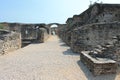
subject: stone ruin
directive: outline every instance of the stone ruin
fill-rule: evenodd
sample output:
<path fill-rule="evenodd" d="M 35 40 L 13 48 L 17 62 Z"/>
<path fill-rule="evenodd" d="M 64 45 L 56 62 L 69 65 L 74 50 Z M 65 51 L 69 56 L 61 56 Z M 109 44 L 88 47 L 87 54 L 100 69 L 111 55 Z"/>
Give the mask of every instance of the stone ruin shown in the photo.
<path fill-rule="evenodd" d="M 66 24 L 62 24 L 52 23 L 57 25 L 59 26 L 55 29 L 58 36 L 69 46 L 70 46 L 73 52 L 81 53 L 80 54 L 81 60 L 89 69 L 95 75 L 97 75 L 109 73 L 116 73 L 117 65 L 120 64 L 120 27 L 119 29 L 120 23 L 120 4 L 100 4 L 96 3 L 92 5 L 88 8 L 88 9 L 79 15 L 75 15 L 71 18 L 68 18 L 66 22 Z M 18 49 L 20 46 L 20 43 L 17 44 L 18 45 L 12 44 L 11 43 L 14 41 L 18 40 L 21 43 L 20 38 L 21 40 L 22 38 L 22 42 L 26 41 L 34 42 L 43 42 L 51 35 L 51 31 L 54 30 L 54 29 L 49 28 L 51 27 L 49 26 L 53 24 L 28 24 L 14 23 L 0 23 L 5 26 L 4 27 L 5 30 L 13 31 L 15 32 L 9 32 L 9 34 L 2 35 L 0 35 L 5 37 L 1 37 L 1 54 L 3 54 L 10 50 Z M 14 36 L 14 35 L 11 34 L 17 34 L 19 35 L 14 38 L 8 36 Z M 10 39 L 10 41 L 5 41 L 6 39 Z M 86 51 L 89 53 L 84 52 L 82 51 Z M 20 37 L 19 34 L 21 34 L 21 38 Z M 15 47 L 11 46 L 14 45 L 15 46 L 17 47 Z M 10 47 L 9 45 L 10 43 L 11 45 Z"/>
<path fill-rule="evenodd" d="M 2 55 L 7 53 L 18 49 L 21 48 L 21 35 L 19 33 L 7 31 L 5 30 L 0 30 L 0 55 Z"/>
<path fill-rule="evenodd" d="M 60 33 L 59 36 L 66 44 L 70 46 L 73 52 L 77 52 L 78 53 L 83 54 L 82 51 L 86 51 L 91 52 L 87 54 L 92 57 L 90 60 L 93 58 L 95 59 L 98 57 L 103 59 L 106 58 L 106 59 L 115 61 L 115 63 L 110 69 L 108 64 L 105 63 L 106 66 L 102 67 L 104 69 L 105 68 L 108 66 L 109 70 L 102 73 L 97 73 L 93 71 L 93 73 L 97 75 L 105 73 L 104 74 L 109 72 L 110 73 L 115 73 L 117 68 L 116 65 L 116 64 L 120 64 L 120 41 L 119 43 L 120 37 L 120 4 L 101 4 L 95 3 L 95 4 L 91 6 L 85 11 L 79 15 L 74 15 L 73 18 L 68 18 L 65 26 L 58 29 L 59 33 Z M 84 59 L 86 59 L 90 57 L 83 58 L 84 56 L 85 55 L 81 56 L 81 60 L 83 63 L 87 63 L 86 65 L 88 66 L 89 62 L 88 62 Z M 92 65 L 97 65 L 94 63 L 92 63 Z M 92 67 L 90 67 L 91 69 L 89 70 L 93 70 Z M 115 70 L 111 70 L 112 67 Z M 103 62 L 105 62 L 104 60 Z M 102 64 L 100 65 L 102 66 Z M 114 66 L 115 64 L 115 68 Z M 95 68 L 94 66 L 93 68 Z M 98 61 L 99 63 L 99 60 Z"/>
<path fill-rule="evenodd" d="M 6 30 L 17 32 L 21 34 L 22 43 L 26 43 L 39 42 L 44 42 L 49 38 L 50 32 L 50 28 L 45 24 L 29 24 L 15 23 L 1 23 L 4 27 L 5 31 Z"/>
<path fill-rule="evenodd" d="M 1 48 L 0 49 L 1 49 L 0 54 L 4 54 L 9 52 L 10 51 L 15 50 L 21 47 L 21 46 L 23 47 L 31 43 L 42 43 L 46 41 L 49 37 L 50 35 L 51 37 L 51 31 L 54 30 L 56 31 L 56 35 L 58 33 L 57 26 L 55 29 L 51 28 L 51 25 L 55 24 L 56 25 L 59 27 L 64 25 L 62 24 L 57 23 L 43 24 L 45 23 L 37 24 L 30 24 L 16 23 L 12 23 L 2 22 L 4 23 L 0 23 L 0 29 L 2 29 L 3 29 L 3 31 L 1 30 L 0 33 L 1 33 L 0 36 L 1 41 L 0 39 L 1 46 L 0 44 Z M 1 34 L 3 33 L 5 32 L 5 34 Z M 15 44 L 16 43 L 18 44 Z"/>
<path fill-rule="evenodd" d="M 101 57 L 103 58 L 99 57 L 95 57 L 88 55 L 92 52 L 86 51 L 82 51 L 80 55 L 81 60 L 88 68 L 93 74 L 95 76 L 103 74 L 116 73 L 117 66 L 116 61 L 106 58 Z"/>
<path fill-rule="evenodd" d="M 30 43 L 34 42 L 38 42 L 42 43 L 46 41 L 48 39 L 49 35 L 49 30 L 46 26 L 45 28 L 45 24 L 30 24 L 32 25 L 28 24 L 25 24 L 21 26 L 21 31 L 23 43 L 25 41 L 30 41 Z"/>

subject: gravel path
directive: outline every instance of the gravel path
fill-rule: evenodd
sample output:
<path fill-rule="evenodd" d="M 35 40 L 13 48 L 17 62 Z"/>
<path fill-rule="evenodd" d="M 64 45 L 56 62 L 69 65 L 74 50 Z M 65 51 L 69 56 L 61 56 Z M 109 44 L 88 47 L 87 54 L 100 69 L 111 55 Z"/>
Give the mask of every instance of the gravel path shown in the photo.
<path fill-rule="evenodd" d="M 51 36 L 47 42 L 39 44 L 31 44 L 23 48 L 5 55 L 1 56 L 0 57 L 0 80 L 120 80 L 120 78 L 119 73 L 115 75 L 111 74 L 112 75 L 108 75 L 96 76 L 97 77 L 92 76 L 92 75 L 84 65 L 80 62 L 80 58 L 79 54 L 73 53 L 68 46 L 67 46 L 62 42 L 55 36 Z"/>

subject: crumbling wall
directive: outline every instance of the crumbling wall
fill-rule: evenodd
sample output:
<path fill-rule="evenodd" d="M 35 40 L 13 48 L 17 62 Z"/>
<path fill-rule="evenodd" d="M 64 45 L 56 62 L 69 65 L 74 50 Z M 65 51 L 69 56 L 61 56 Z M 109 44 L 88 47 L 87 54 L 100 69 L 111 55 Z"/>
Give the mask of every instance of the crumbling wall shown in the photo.
<path fill-rule="evenodd" d="M 4 29 L 11 31 L 13 31 L 21 34 L 22 43 L 25 44 L 23 43 L 27 44 L 25 43 L 39 42 L 43 42 L 49 38 L 49 33 L 50 35 L 49 30 L 49 29 L 46 24 L 29 24 L 15 23 L 0 23 L 3 25 Z"/>
<path fill-rule="evenodd" d="M 77 52 L 82 51 L 78 49 L 81 49 L 78 44 L 78 38 L 81 38 L 80 37 L 80 35 L 77 30 L 74 30 L 71 35 L 71 45 L 70 46 L 73 52 Z M 79 37 L 78 37 L 78 36 L 79 36 Z"/>
<path fill-rule="evenodd" d="M 75 29 L 74 33 L 72 35 L 71 49 L 75 52 L 79 52 L 80 53 L 82 51 L 92 51 L 94 55 L 95 54 L 98 54 L 95 56 L 99 56 L 111 59 L 117 61 L 119 64 L 120 60 L 120 45 L 119 47 L 120 43 L 119 41 L 120 37 L 120 24 L 119 22 L 116 22 L 112 23 L 101 23 L 91 24 L 83 26 L 78 29 Z"/>
<path fill-rule="evenodd" d="M 90 45 L 94 47 L 94 46 L 99 45 L 103 45 L 107 43 L 113 44 L 114 43 L 114 39 L 113 38 L 120 34 L 120 26 L 119 28 L 120 24 L 120 23 L 99 23 L 101 24 L 97 23 L 99 24 L 92 24 L 81 27 L 81 29 L 79 29 L 79 32 L 83 31 L 82 32 L 82 34 L 85 34 L 79 37 L 83 37 L 81 38 L 85 41 L 83 43 L 87 45 Z"/>
<path fill-rule="evenodd" d="M 59 25 L 57 29 L 58 29 L 58 35 L 65 43 L 65 37 L 66 39 L 65 35 L 66 31 L 65 32 L 66 24 L 61 24 L 63 25 Z"/>
<path fill-rule="evenodd" d="M 89 51 L 84 51 L 80 53 L 82 54 L 80 56 L 81 60 L 88 68 L 93 74 L 93 75 L 97 76 L 95 75 L 107 74 L 111 74 L 112 72 L 112 74 L 117 72 L 117 66 L 116 61 L 106 58 L 101 58 L 97 57 L 95 58 L 89 55 Z"/>
<path fill-rule="evenodd" d="M 120 23 L 114 22 L 116 23 L 101 23 L 91 24 L 83 26 L 78 29 L 75 29 L 75 31 L 72 35 L 72 39 L 73 39 L 71 43 L 74 43 L 71 45 L 75 46 L 73 45 L 79 45 L 82 49 L 80 50 L 87 50 L 85 49 L 89 50 L 97 46 L 98 45 L 103 45 L 108 44 L 106 43 L 112 44 L 114 43 L 114 39 L 113 38 L 120 34 Z M 74 37 L 77 35 L 77 36 L 75 39 Z"/>
<path fill-rule="evenodd" d="M 46 29 L 42 28 L 40 28 L 39 31 L 38 36 L 39 34 L 38 39 L 38 41 L 41 42 L 45 42 L 49 37 L 49 35 Z"/>
<path fill-rule="evenodd" d="M 35 28 L 31 26 L 33 25 L 22 25 L 20 31 L 21 29 L 21 34 L 22 40 L 29 40 L 36 39 L 37 34 L 36 33 L 36 29 L 33 29 Z"/>
<path fill-rule="evenodd" d="M 78 28 L 85 25 L 89 24 L 100 23 L 107 22 L 105 23 L 115 22 L 119 22 L 120 20 L 120 5 L 118 4 L 101 4 L 95 3 L 95 4 L 89 7 L 89 8 L 79 15 L 75 15 L 71 18 L 69 18 L 67 19 L 65 28 L 63 28 L 63 32 L 64 30 L 65 32 L 64 36 L 65 35 L 64 37 L 66 37 L 61 39 L 66 39 L 63 41 L 68 42 L 70 43 L 66 43 L 70 45 L 72 44 L 69 44 L 73 42 L 69 42 L 68 37 L 69 35 L 69 39 L 72 33 L 73 35 L 74 31 L 72 31 L 76 28 Z"/>
<path fill-rule="evenodd" d="M 120 9 L 119 11 L 120 7 L 111 7 L 113 6 L 109 7 L 103 7 L 105 6 L 101 7 L 102 8 L 103 8 L 101 13 L 98 14 L 100 15 L 97 15 L 94 19 L 89 21 L 89 23 L 97 23 L 100 22 L 98 23 L 103 22 L 111 22 L 120 21 Z"/>
<path fill-rule="evenodd" d="M 98 57 L 102 59 L 106 58 L 107 59 L 111 59 L 116 61 L 114 64 L 110 64 L 111 66 L 110 68 L 109 64 L 103 64 L 105 63 L 98 65 L 100 64 L 95 63 L 89 59 L 86 60 L 86 58 L 83 59 L 84 56 L 82 56 L 83 62 L 84 63 L 93 70 L 93 73 L 98 74 L 106 73 L 108 72 L 109 74 L 109 71 L 114 73 L 116 69 L 116 62 L 119 64 L 120 64 L 120 27 L 120 4 L 101 4 L 95 3 L 95 4 L 89 7 L 89 8 L 79 15 L 75 15 L 71 18 L 68 18 L 66 22 L 66 26 L 60 30 L 60 31 L 62 35 L 60 35 L 62 40 L 71 47 L 71 49 L 75 52 L 81 53 L 81 51 L 90 51 L 90 55 L 92 58 L 96 58 Z"/>
<path fill-rule="evenodd" d="M 18 49 L 21 48 L 21 35 L 19 33 L 16 33 L 16 32 L 8 32 L 8 31 L 2 31 L 0 30 L 1 35 L 0 35 L 0 54 L 2 55 L 2 54 L 5 54 Z M 3 32 L 5 32 L 4 34 Z M 2 33 L 3 33 L 3 34 Z"/>

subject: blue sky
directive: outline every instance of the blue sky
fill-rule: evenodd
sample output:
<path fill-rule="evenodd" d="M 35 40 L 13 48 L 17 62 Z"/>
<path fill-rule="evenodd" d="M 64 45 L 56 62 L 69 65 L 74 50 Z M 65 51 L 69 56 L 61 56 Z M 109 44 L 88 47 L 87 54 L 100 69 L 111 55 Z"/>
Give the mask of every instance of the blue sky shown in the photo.
<path fill-rule="evenodd" d="M 90 3 L 90 0 L 0 0 L 0 22 L 11 22 L 28 23 L 55 23 L 53 22 L 62 23 L 66 23 L 64 22 L 68 19 L 67 18 L 74 16 L 73 15 L 82 13 L 83 11 L 87 9 Z M 98 2 L 109 3 L 115 3 L 120 4 L 120 0 L 101 0 Z M 91 0 L 92 2 L 92 3 L 98 0 Z"/>

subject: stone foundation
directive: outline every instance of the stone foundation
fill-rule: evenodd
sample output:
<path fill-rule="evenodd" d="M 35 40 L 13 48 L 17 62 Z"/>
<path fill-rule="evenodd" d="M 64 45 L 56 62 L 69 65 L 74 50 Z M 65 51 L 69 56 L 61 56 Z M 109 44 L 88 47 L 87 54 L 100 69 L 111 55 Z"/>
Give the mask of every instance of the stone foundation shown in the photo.
<path fill-rule="evenodd" d="M 42 23 L 44 24 L 32 24 L 18 23 L 0 23 L 3 27 L 3 29 L 16 32 L 19 33 L 21 33 L 21 37 L 23 45 L 25 42 L 25 44 L 35 42 L 33 43 L 38 42 L 36 43 L 40 42 L 44 42 L 48 39 L 50 34 L 50 29 L 48 25 L 47 27 L 47 24 Z"/>
<path fill-rule="evenodd" d="M 106 58 L 100 58 L 96 57 L 96 58 L 91 57 L 88 53 L 90 52 L 88 51 L 82 51 L 80 57 L 81 60 L 88 68 L 93 74 L 93 75 L 97 76 L 95 75 L 107 74 L 116 73 L 117 67 L 116 61 Z"/>
<path fill-rule="evenodd" d="M 21 35 L 20 34 L 15 32 L 11 32 L 0 30 L 0 34 L 1 32 L 0 37 L 0 54 L 3 55 L 1 54 L 6 54 L 7 53 L 18 49 L 21 48 Z"/>
<path fill-rule="evenodd" d="M 47 33 L 46 29 L 42 28 L 41 27 L 39 33 L 40 31 L 38 39 L 39 37 L 38 41 L 39 39 L 39 42 L 43 43 L 44 42 L 49 38 L 49 34 Z"/>

